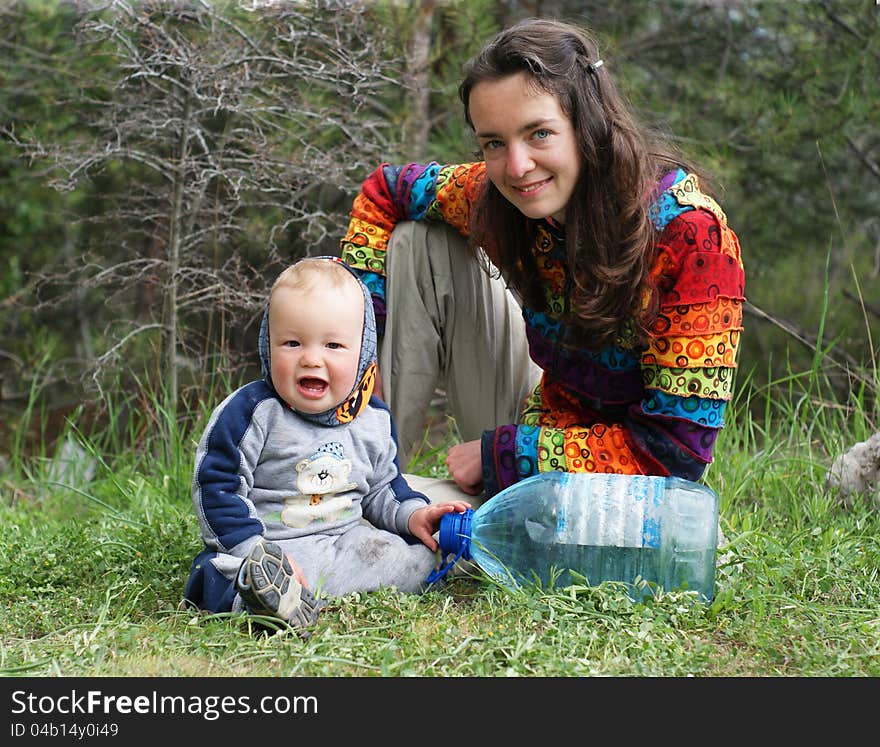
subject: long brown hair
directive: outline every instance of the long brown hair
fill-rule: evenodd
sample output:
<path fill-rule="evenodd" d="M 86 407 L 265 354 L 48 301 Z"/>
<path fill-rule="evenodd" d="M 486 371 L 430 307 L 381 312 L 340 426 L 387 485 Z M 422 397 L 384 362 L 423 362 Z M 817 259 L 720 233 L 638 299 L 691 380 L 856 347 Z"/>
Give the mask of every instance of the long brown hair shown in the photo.
<path fill-rule="evenodd" d="M 588 31 L 563 22 L 529 18 L 499 33 L 468 64 L 459 91 L 467 122 L 473 129 L 469 108 L 470 92 L 478 82 L 498 80 L 524 71 L 539 90 L 554 95 L 575 129 L 582 165 L 580 176 L 565 211 L 565 241 L 568 273 L 573 282 L 567 304 L 575 338 L 567 341 L 597 349 L 613 342 L 640 312 L 642 286 L 654 255 L 655 232 L 648 213 L 649 197 L 660 175 L 682 163 L 670 146 L 651 141 L 612 82 L 607 63 L 601 64 L 596 42 Z M 540 283 L 532 250 L 537 225 L 518 210 L 488 180 L 476 207 L 471 243 L 484 248 L 510 285 L 532 309 L 546 309 L 546 294 Z"/>

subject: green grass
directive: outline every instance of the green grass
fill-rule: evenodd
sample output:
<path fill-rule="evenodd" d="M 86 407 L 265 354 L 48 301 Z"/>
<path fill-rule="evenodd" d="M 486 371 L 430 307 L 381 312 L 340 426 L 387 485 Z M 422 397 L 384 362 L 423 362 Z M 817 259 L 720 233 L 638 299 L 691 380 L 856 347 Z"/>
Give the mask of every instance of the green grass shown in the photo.
<path fill-rule="evenodd" d="M 880 675 L 880 511 L 866 499 L 847 508 L 824 488 L 824 475 L 834 456 L 875 429 L 872 408 L 862 400 L 834 406 L 823 394 L 817 375 L 811 374 L 776 383 L 766 409 L 757 417 L 746 399 L 734 402 L 705 481 L 719 494 L 722 527 L 729 543 L 717 573 L 716 596 L 711 604 L 698 604 L 683 592 L 662 593 L 636 604 L 615 584 L 511 592 L 482 578 L 458 578 L 423 595 L 402 595 L 389 591 L 350 595 L 327 606 L 311 636 L 303 639 L 289 631 L 265 631 L 243 616 L 201 614 L 179 605 L 190 562 L 202 546 L 188 491 L 194 442 L 204 418 L 172 444 L 144 439 L 144 428 L 129 428 L 130 438 L 75 435 L 98 464 L 93 478 L 73 490 L 53 479 L 46 457 L 13 457 L 2 480 L 0 574 L 0 674 L 8 676 L 537 676 L 870 677 Z M 422 474 L 441 475 L 444 443 L 427 450 L 412 468 Z"/>

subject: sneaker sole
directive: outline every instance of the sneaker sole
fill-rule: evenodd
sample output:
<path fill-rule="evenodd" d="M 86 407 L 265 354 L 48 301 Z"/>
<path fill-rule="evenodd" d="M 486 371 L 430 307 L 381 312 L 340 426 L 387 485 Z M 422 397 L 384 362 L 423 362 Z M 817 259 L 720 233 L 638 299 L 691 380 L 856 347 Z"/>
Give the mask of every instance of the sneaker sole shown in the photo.
<path fill-rule="evenodd" d="M 280 546 L 271 542 L 259 542 L 251 551 L 244 563 L 239 590 L 244 600 L 252 606 L 251 612 L 262 612 L 286 621 L 292 625 L 299 627 L 311 626 L 317 620 L 319 604 L 312 594 L 300 584 L 295 575 L 288 559 Z"/>

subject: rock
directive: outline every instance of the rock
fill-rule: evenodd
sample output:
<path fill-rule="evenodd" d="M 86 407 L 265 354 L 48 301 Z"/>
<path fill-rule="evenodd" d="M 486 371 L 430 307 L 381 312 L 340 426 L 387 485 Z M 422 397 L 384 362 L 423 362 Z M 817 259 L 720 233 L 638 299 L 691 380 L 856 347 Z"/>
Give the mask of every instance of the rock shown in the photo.
<path fill-rule="evenodd" d="M 96 460 L 86 452 L 83 448 L 69 433 L 54 455 L 48 467 L 47 477 L 48 483 L 65 485 L 71 487 L 82 488 L 93 479 L 97 466 Z"/>
<path fill-rule="evenodd" d="M 880 508 L 880 431 L 865 441 L 857 443 L 834 461 L 826 476 L 826 486 L 837 490 L 846 504 L 851 505 L 860 495 L 867 498 Z"/>

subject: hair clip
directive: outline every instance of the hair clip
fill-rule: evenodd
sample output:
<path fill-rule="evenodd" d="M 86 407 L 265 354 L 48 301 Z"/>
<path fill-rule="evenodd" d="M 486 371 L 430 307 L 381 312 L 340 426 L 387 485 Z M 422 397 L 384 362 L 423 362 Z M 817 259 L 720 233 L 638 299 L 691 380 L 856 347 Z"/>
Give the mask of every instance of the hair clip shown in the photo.
<path fill-rule="evenodd" d="M 588 64 L 591 71 L 595 73 L 604 64 L 602 59 L 597 59 L 596 61 Z"/>

